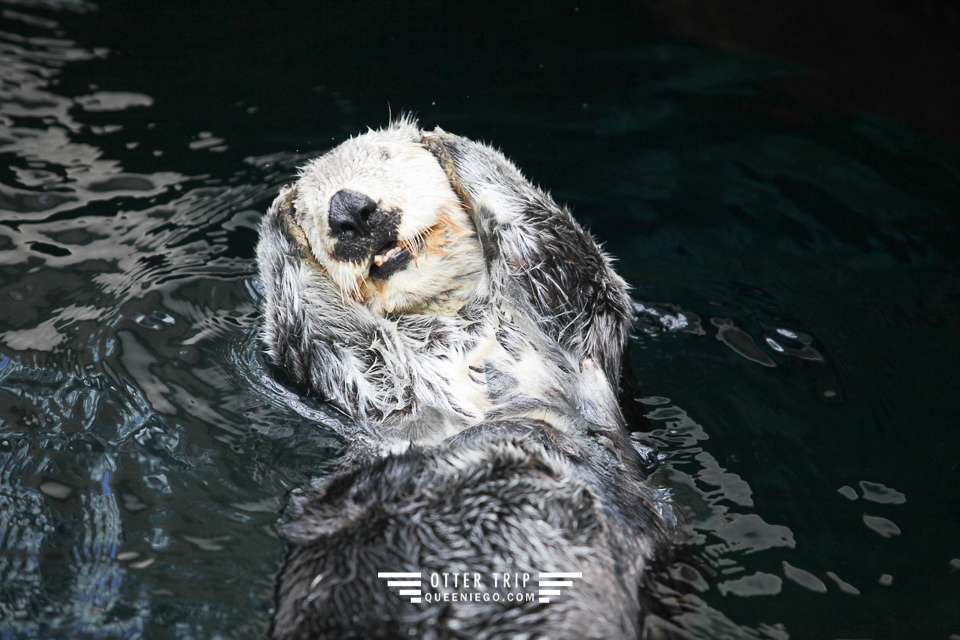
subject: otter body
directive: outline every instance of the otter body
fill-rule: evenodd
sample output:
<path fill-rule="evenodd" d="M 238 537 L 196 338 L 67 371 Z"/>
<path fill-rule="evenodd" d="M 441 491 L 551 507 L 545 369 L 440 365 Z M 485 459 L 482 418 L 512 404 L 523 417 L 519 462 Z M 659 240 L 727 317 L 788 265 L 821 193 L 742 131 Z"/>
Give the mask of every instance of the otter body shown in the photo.
<path fill-rule="evenodd" d="M 617 402 L 619 371 L 633 311 L 626 286 L 592 238 L 544 192 L 531 185 L 509 161 L 489 147 L 442 131 L 420 132 L 412 121 L 405 120 L 352 139 L 304 167 L 296 184 L 283 189 L 263 220 L 257 256 L 265 293 L 265 339 L 270 357 L 300 386 L 355 419 L 354 450 L 342 469 L 295 499 L 285 531 L 292 548 L 279 582 L 274 634 L 276 638 L 467 637 L 629 638 L 638 636 L 642 615 L 637 584 L 646 565 L 668 538 L 657 491 L 647 483 Z M 376 577 L 377 572 L 468 573 L 581 572 L 585 578 L 559 602 L 405 602 Z"/>

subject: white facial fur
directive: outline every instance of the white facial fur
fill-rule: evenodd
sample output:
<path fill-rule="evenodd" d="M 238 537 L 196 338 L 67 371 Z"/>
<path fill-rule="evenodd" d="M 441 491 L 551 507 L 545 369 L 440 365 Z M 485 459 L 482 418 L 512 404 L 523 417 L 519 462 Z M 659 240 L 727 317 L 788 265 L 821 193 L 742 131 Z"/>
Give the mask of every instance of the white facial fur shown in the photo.
<path fill-rule="evenodd" d="M 293 197 L 296 221 L 303 232 L 313 257 L 327 272 L 345 297 L 365 304 L 375 312 L 442 312 L 450 306 L 450 298 L 463 300 L 483 272 L 483 261 L 472 223 L 438 161 L 420 142 L 420 132 L 410 121 L 401 120 L 386 128 L 354 137 L 303 167 Z M 380 211 L 399 211 L 398 242 L 405 244 L 415 258 L 405 268 L 386 279 L 372 281 L 369 275 L 374 256 L 370 255 L 358 262 L 338 260 L 334 257 L 337 240 L 330 235 L 329 213 L 331 198 L 340 190 L 356 191 L 376 202 Z"/>

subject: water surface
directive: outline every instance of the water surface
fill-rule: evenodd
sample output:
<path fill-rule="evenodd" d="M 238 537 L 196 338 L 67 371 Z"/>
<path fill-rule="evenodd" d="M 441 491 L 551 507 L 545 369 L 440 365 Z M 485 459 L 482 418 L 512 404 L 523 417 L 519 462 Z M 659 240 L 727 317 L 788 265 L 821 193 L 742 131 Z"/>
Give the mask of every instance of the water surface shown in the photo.
<path fill-rule="evenodd" d="M 766 58 L 717 52 L 659 38 L 636 18 L 584 7 L 503 9 L 481 29 L 467 8 L 455 16 L 428 4 L 407 10 L 225 4 L 0 1 L 0 637 L 254 638 L 265 635 L 283 544 L 273 530 L 290 490 L 326 472 L 342 446 L 329 427 L 335 415 L 275 383 L 258 347 L 258 286 L 253 258 L 257 222 L 278 189 L 304 160 L 400 110 L 416 111 L 424 123 L 493 142 L 573 210 L 606 245 L 639 301 L 640 322 L 629 353 L 653 432 L 644 436 L 665 455 L 662 472 L 688 516 L 691 546 L 650 588 L 667 604 L 650 625 L 691 638 L 956 638 L 960 632 L 960 442 L 957 401 L 960 169 L 954 148 L 872 114 L 836 107 L 793 90 L 807 70 Z"/>

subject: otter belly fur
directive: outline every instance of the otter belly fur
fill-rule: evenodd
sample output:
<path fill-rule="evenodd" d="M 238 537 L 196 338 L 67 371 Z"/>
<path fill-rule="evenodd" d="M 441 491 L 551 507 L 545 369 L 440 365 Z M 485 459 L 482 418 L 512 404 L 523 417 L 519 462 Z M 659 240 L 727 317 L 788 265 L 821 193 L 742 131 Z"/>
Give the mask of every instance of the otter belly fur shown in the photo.
<path fill-rule="evenodd" d="M 668 543 L 667 506 L 650 483 L 630 442 L 617 399 L 622 355 L 633 314 L 627 288 L 595 241 L 570 215 L 491 147 L 440 130 L 422 131 L 408 118 L 356 137 L 303 167 L 295 184 L 283 188 L 262 222 L 257 257 L 264 290 L 264 338 L 270 358 L 298 385 L 354 419 L 345 436 L 352 445 L 340 469 L 294 497 L 283 532 L 291 549 L 278 580 L 274 638 L 633 638 L 639 636 L 643 614 L 638 584 L 647 565 Z M 424 576 L 468 573 L 479 576 L 580 572 L 583 577 L 554 602 L 444 599 L 411 604 L 376 576 L 382 572 L 416 572 Z"/>

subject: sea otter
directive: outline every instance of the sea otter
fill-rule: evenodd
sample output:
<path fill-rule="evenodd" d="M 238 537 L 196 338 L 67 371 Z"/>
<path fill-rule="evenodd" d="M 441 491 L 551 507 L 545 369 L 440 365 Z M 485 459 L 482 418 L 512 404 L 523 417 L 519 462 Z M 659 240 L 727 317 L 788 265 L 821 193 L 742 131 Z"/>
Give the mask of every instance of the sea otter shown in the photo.
<path fill-rule="evenodd" d="M 532 185 L 504 156 L 490 147 L 437 129 L 426 133 L 409 117 L 353 138 L 303 167 L 295 184 L 283 188 L 262 222 L 257 257 L 264 290 L 264 339 L 269 356 L 297 386 L 348 414 L 355 425 L 346 436 L 354 444 L 340 469 L 294 498 L 284 532 L 291 549 L 278 580 L 274 638 L 322 638 L 633 638 L 639 636 L 643 615 L 639 586 L 644 568 L 669 543 L 669 506 L 646 478 L 616 400 L 621 361 L 633 314 L 627 287 L 592 237 L 546 193 Z M 478 575 L 474 590 L 491 598 L 411 602 L 398 597 L 377 574 Z M 495 575 L 535 575 L 541 572 L 580 573 L 583 578 L 552 602 L 495 599 Z"/>

